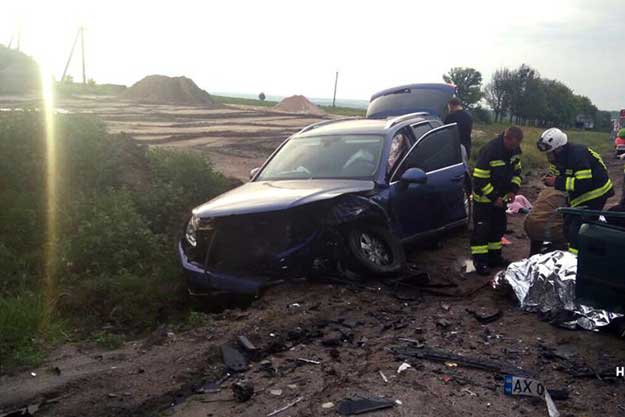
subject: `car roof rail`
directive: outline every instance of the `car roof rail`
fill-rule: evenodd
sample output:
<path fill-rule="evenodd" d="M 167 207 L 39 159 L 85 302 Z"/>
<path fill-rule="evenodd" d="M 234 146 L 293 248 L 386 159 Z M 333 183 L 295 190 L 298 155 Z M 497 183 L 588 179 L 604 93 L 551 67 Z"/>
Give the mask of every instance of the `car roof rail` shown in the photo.
<path fill-rule="evenodd" d="M 358 120 L 363 118 L 357 117 L 343 117 L 345 118 L 341 118 L 326 120 L 320 122 L 314 123 L 303 128 L 299 131 L 298 130 L 297 135 L 301 134 L 316 128 L 327 125 L 337 122 L 349 120 Z"/>
<path fill-rule="evenodd" d="M 385 126 L 385 129 L 388 129 L 402 122 L 415 118 L 423 116 L 428 116 L 431 114 L 427 112 L 414 112 L 416 113 L 411 113 L 402 115 L 400 116 L 394 117 L 388 120 Z"/>

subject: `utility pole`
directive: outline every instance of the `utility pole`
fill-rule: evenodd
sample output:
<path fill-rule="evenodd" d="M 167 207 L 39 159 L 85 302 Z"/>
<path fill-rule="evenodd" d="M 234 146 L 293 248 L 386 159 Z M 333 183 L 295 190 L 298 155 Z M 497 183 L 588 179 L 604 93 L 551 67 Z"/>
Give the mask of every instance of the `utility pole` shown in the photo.
<path fill-rule="evenodd" d="M 84 39 L 84 27 L 80 27 L 81 47 L 82 63 L 82 67 L 83 85 L 87 85 L 86 75 L 85 64 L 85 60 Z"/>
<path fill-rule="evenodd" d="M 333 98 L 332 107 L 335 107 L 336 93 L 337 89 L 338 77 L 339 74 L 337 70 L 335 77 L 335 81 L 334 90 Z"/>
<path fill-rule="evenodd" d="M 61 78 L 61 83 L 65 80 L 67 73 L 67 71 L 71 62 L 74 52 L 78 39 L 81 34 L 82 28 L 79 28 L 78 30 L 75 38 L 67 61 Z M 84 67 L 84 57 L 83 59 L 83 69 Z M 84 69 L 83 71 L 83 77 L 84 75 Z"/>
<path fill-rule="evenodd" d="M 10 40 L 8 44 L 8 49 L 12 49 L 11 48 L 13 42 L 14 36 L 12 33 Z"/>

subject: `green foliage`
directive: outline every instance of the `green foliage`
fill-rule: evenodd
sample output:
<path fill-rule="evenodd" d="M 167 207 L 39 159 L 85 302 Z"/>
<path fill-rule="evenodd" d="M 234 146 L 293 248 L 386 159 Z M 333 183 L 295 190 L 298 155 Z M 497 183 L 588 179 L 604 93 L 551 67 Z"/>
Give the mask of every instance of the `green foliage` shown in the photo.
<path fill-rule="evenodd" d="M 455 67 L 450 69 L 448 73 L 443 75 L 443 80 L 447 83 L 456 85 L 457 89 L 457 95 L 466 107 L 472 107 L 479 102 L 482 97 L 481 86 L 482 80 L 482 76 L 480 72 L 473 68 Z"/>
<path fill-rule="evenodd" d="M 50 331 L 62 320 L 75 324 L 85 334 L 105 324 L 124 331 L 142 331 L 152 328 L 165 318 L 167 312 L 182 307 L 179 288 L 182 284 L 175 248 L 177 237 L 192 208 L 232 186 L 231 182 L 213 170 L 208 160 L 199 154 L 166 150 L 151 150 L 122 135 L 109 135 L 96 119 L 81 116 L 59 115 L 55 117 L 56 173 L 51 177 L 55 184 L 57 206 L 53 212 L 46 207 L 48 190 L 46 138 L 42 115 L 37 112 L 0 112 L 0 176 L 3 182 L 0 188 L 0 263 L 3 273 L 0 288 L 0 360 L 13 364 L 30 363 L 39 355 L 41 346 L 50 341 Z M 47 274 L 52 283 L 45 292 L 47 306 L 56 306 L 57 310 L 45 316 L 42 302 L 44 265 L 52 265 Z M 57 219 L 55 240 L 46 234 L 50 213 Z M 44 249 L 51 241 L 57 255 L 50 264 Z"/>
<path fill-rule="evenodd" d="M 39 68 L 36 62 L 29 56 L 17 50 L 10 49 L 0 44 L 0 94 L 19 94 L 30 93 L 38 91 L 40 87 L 40 79 Z"/>
<path fill-rule="evenodd" d="M 557 126 L 564 128 L 575 126 L 577 116 L 594 120 L 596 129 L 605 131 L 610 129 L 606 114 L 601 114 L 588 97 L 574 94 L 570 88 L 560 81 L 541 78 L 538 71 L 524 64 L 516 69 L 503 68 L 495 71 L 491 80 L 484 88 L 484 97 L 495 114 L 495 122 L 501 121 L 508 114 L 510 122 L 525 125 L 532 125 L 544 127 Z"/>
<path fill-rule="evenodd" d="M 100 347 L 111 350 L 116 349 L 122 346 L 124 342 L 124 338 L 123 336 L 105 331 L 97 332 L 93 337 L 93 341 Z"/>
<path fill-rule="evenodd" d="M 259 93 L 259 97 L 258 95 L 260 101 L 264 101 L 266 98 L 266 96 L 264 92 Z"/>
<path fill-rule="evenodd" d="M 22 294 L 4 297 L 0 297 L 0 373 L 8 367 L 19 365 L 34 366 L 38 364 L 43 357 L 41 350 L 42 336 L 40 332 L 40 320 L 43 313 L 43 305 L 42 298 L 30 292 L 23 292 Z"/>

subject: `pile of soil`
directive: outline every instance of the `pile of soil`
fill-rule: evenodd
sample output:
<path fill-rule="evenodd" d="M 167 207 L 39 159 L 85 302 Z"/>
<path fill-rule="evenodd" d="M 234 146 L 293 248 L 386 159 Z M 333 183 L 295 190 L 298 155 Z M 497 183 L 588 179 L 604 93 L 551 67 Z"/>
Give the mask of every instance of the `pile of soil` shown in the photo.
<path fill-rule="evenodd" d="M 169 104 L 188 105 L 208 107 L 220 107 L 205 90 L 200 89 L 193 80 L 183 76 L 179 77 L 171 77 L 160 75 L 151 75 L 146 77 L 134 84 L 121 95 L 122 98 L 144 103 L 157 104 Z"/>
<path fill-rule="evenodd" d="M 319 107 L 311 102 L 305 97 L 301 95 L 295 95 L 283 99 L 277 105 L 273 107 L 274 110 L 292 113 L 300 113 L 318 115 L 323 115 L 324 113 Z"/>
<path fill-rule="evenodd" d="M 40 82 L 39 69 L 37 63 L 30 57 L 19 51 L 5 47 L 0 44 L 0 94 L 20 94 L 34 92 L 40 89 Z"/>

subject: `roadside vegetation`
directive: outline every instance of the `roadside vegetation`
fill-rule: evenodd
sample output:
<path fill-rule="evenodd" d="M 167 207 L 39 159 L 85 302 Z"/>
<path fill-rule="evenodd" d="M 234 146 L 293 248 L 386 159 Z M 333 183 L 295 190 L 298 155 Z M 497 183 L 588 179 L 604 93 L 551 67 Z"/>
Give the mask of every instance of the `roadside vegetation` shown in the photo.
<path fill-rule="evenodd" d="M 46 131 L 41 113 L 25 111 L 0 114 L 0 270 L 0 373 L 18 365 L 35 365 L 49 346 L 60 340 L 89 338 L 101 346 L 118 346 L 123 335 L 143 333 L 175 316 L 187 315 L 180 273 L 176 258 L 175 243 L 191 208 L 232 187 L 232 182 L 213 170 L 208 160 L 196 153 L 147 148 L 122 135 L 110 135 L 97 119 L 74 115 L 55 115 L 57 170 L 52 177 L 47 177 Z M 56 207 L 48 207 L 48 190 L 55 190 Z M 54 234 L 48 233 L 50 218 L 54 219 Z"/>

